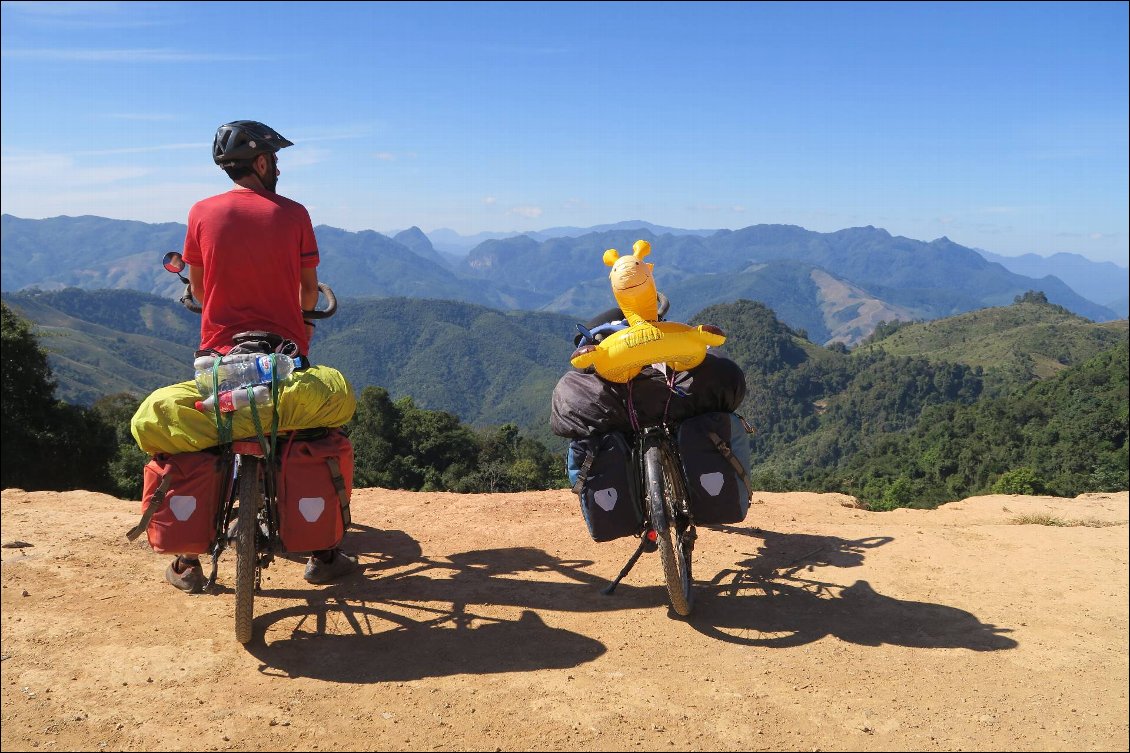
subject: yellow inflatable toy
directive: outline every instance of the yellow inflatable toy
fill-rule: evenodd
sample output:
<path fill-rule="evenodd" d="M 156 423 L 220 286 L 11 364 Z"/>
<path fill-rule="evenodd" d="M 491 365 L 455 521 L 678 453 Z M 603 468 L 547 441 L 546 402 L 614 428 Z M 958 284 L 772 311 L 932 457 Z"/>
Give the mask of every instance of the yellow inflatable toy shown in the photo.
<path fill-rule="evenodd" d="M 679 371 L 692 369 L 703 362 L 708 347 L 723 345 L 726 337 L 720 329 L 711 325 L 691 326 L 683 323 L 658 321 L 658 297 L 653 275 L 653 264 L 642 261 L 651 251 L 648 241 L 639 240 L 634 244 L 632 256 L 620 256 L 615 249 L 608 249 L 603 256 L 604 263 L 611 267 L 610 280 L 613 294 L 628 323 L 627 328 L 612 333 L 596 344 L 586 344 L 576 349 L 569 359 L 575 368 L 593 367 L 600 376 L 609 381 L 625 383 L 640 373 L 643 367 L 653 364 L 664 363 Z"/>

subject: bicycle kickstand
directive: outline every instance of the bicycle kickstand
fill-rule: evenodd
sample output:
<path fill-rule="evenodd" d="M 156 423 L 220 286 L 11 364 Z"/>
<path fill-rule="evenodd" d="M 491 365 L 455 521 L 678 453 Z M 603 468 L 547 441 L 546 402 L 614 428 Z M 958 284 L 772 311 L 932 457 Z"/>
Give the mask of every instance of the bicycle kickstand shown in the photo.
<path fill-rule="evenodd" d="M 640 545 L 628 561 L 616 578 L 605 588 L 600 592 L 606 595 L 611 595 L 619 583 L 629 572 L 645 550 L 648 544 L 647 540 L 645 536 L 641 536 Z"/>
<path fill-rule="evenodd" d="M 217 579 L 218 571 L 218 562 L 220 555 L 221 549 L 218 545 L 211 556 L 211 571 L 203 589 L 206 592 L 211 592 Z"/>

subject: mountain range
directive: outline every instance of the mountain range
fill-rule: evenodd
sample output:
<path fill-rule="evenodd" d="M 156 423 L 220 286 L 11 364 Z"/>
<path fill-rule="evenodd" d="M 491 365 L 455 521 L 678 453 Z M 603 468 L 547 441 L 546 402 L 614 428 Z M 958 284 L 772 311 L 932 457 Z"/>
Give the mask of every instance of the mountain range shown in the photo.
<path fill-rule="evenodd" d="M 1078 254 L 1058 253 L 1045 257 L 1030 253 L 1015 257 L 1002 256 L 980 249 L 975 249 L 988 260 L 999 263 L 1007 269 L 1015 273 L 1035 278 L 1040 278 L 1050 275 L 1056 276 L 1089 300 L 1097 302 L 1126 317 L 1128 307 L 1127 291 L 1128 285 L 1128 270 L 1111 262 L 1095 262 Z"/>
<path fill-rule="evenodd" d="M 723 328 L 729 336 L 721 351 L 744 369 L 749 389 L 741 412 L 762 425 L 758 441 L 798 441 L 827 404 L 834 409 L 849 380 L 848 372 L 885 367 L 871 376 L 871 394 L 897 401 L 883 411 L 904 410 L 902 392 L 945 382 L 955 363 L 985 373 L 985 385 L 1001 392 L 1046 378 L 1127 340 L 1128 321 L 1093 323 L 1032 295 L 1033 299 L 932 321 L 888 325 L 850 352 L 839 343 L 827 348 L 799 336 L 763 304 L 745 300 L 711 306 L 693 315 Z M 312 353 L 317 361 L 340 369 L 358 393 L 369 386 L 385 387 L 394 400 L 409 396 L 420 408 L 447 411 L 469 425 L 492 426 L 510 423 L 550 446 L 561 444 L 548 427 L 550 396 L 559 377 L 568 370 L 576 319 L 556 313 L 503 311 L 463 302 L 406 298 L 344 299 L 336 316 L 320 321 Z M 74 287 L 56 291 L 30 290 L 3 294 L 4 303 L 35 325 L 35 333 L 49 357 L 60 400 L 88 405 L 107 395 L 128 392 L 139 397 L 159 387 L 192 378 L 192 355 L 198 339 L 199 319 L 172 299 L 129 290 L 84 290 Z M 938 373 L 909 364 L 908 357 L 941 364 Z M 905 384 L 881 385 L 892 378 L 886 371 L 912 372 L 899 376 Z M 880 350 L 900 360 L 876 361 Z M 830 424 L 825 433 L 840 431 Z"/>
<path fill-rule="evenodd" d="M 613 305 L 602 254 L 609 247 L 627 253 L 638 238 L 650 241 L 657 284 L 672 302 L 668 319 L 683 320 L 707 306 L 739 299 L 759 300 L 814 342 L 855 344 L 867 337 L 881 321 L 930 320 L 1008 303 L 1031 289 L 1043 292 L 1049 301 L 1096 322 L 1125 317 L 1126 275 L 1111 274 L 1107 267 L 1070 256 L 1060 265 L 1079 287 L 1093 268 L 1104 300 L 1122 301 L 1123 310 L 1115 310 L 1081 294 L 1045 267 L 1022 261 L 1038 277 L 1021 274 L 945 238 L 927 242 L 892 235 L 877 227 L 860 227 L 824 234 L 789 225 L 757 225 L 737 230 L 679 230 L 637 221 L 586 229 L 562 228 L 483 240 L 461 256 L 440 249 L 415 226 L 390 237 L 374 231 L 353 232 L 322 225 L 315 228 L 323 258 L 318 274 L 342 297 L 435 299 L 459 301 L 504 311 L 558 313 L 581 321 Z M 180 295 L 180 283 L 158 264 L 163 252 L 182 247 L 186 226 L 176 223 L 151 224 L 86 216 L 32 220 L 2 215 L 0 278 L 4 292 L 33 288 L 130 289 L 170 298 Z"/>
<path fill-rule="evenodd" d="M 488 240 L 497 240 L 526 235 L 539 241 L 560 237 L 576 237 L 590 233 L 626 229 L 646 229 L 654 235 L 690 235 L 707 236 L 716 233 L 717 229 L 690 230 L 657 225 L 641 220 L 632 220 L 606 224 L 583 228 L 567 226 L 561 227 L 554 227 L 539 231 L 515 232 L 482 232 L 466 237 L 450 229 L 442 228 L 431 231 L 427 236 L 437 250 L 458 257 L 464 256 L 475 247 Z"/>

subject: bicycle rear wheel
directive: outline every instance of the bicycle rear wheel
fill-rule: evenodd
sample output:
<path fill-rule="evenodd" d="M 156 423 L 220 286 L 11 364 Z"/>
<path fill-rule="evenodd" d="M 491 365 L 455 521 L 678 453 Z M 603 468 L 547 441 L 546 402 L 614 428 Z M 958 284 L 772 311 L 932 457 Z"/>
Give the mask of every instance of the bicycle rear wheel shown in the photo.
<path fill-rule="evenodd" d="M 236 532 L 235 625 L 236 639 L 243 644 L 249 643 L 253 635 L 254 597 L 257 565 L 256 537 L 258 532 L 257 514 L 262 502 L 262 487 L 260 481 L 261 463 L 257 457 L 242 456 L 238 479 L 238 497 L 239 501 Z"/>
<path fill-rule="evenodd" d="M 690 570 L 690 551 L 684 538 L 686 531 L 677 522 L 676 510 L 685 505 L 685 491 L 681 476 L 675 460 L 663 446 L 652 446 L 645 451 L 644 467 L 653 528 L 656 532 L 661 563 L 663 568 L 666 588 L 672 608 L 681 616 L 689 615 L 693 606 L 693 594 Z"/>

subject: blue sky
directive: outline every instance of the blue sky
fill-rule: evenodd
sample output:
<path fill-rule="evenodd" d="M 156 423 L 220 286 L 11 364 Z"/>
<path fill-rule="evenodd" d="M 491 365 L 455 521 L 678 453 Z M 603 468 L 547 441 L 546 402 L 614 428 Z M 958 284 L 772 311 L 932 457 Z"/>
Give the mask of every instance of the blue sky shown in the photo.
<path fill-rule="evenodd" d="M 739 228 L 757 224 L 791 224 L 822 232 L 870 224 L 920 241 L 942 237 L 1004 255 L 1068 253 L 1128 265 L 1128 133 L 1128 3 L 647 3 L 286 3 L 2 3 L 1 211 L 27 218 L 90 214 L 149 222 L 184 222 L 191 203 L 231 185 L 210 159 L 211 138 L 219 124 L 236 119 L 263 120 L 297 144 L 280 154 L 280 192 L 308 205 L 314 222 L 352 230 L 452 229 L 462 234 L 592 225 L 639 219 L 681 228 Z"/>

